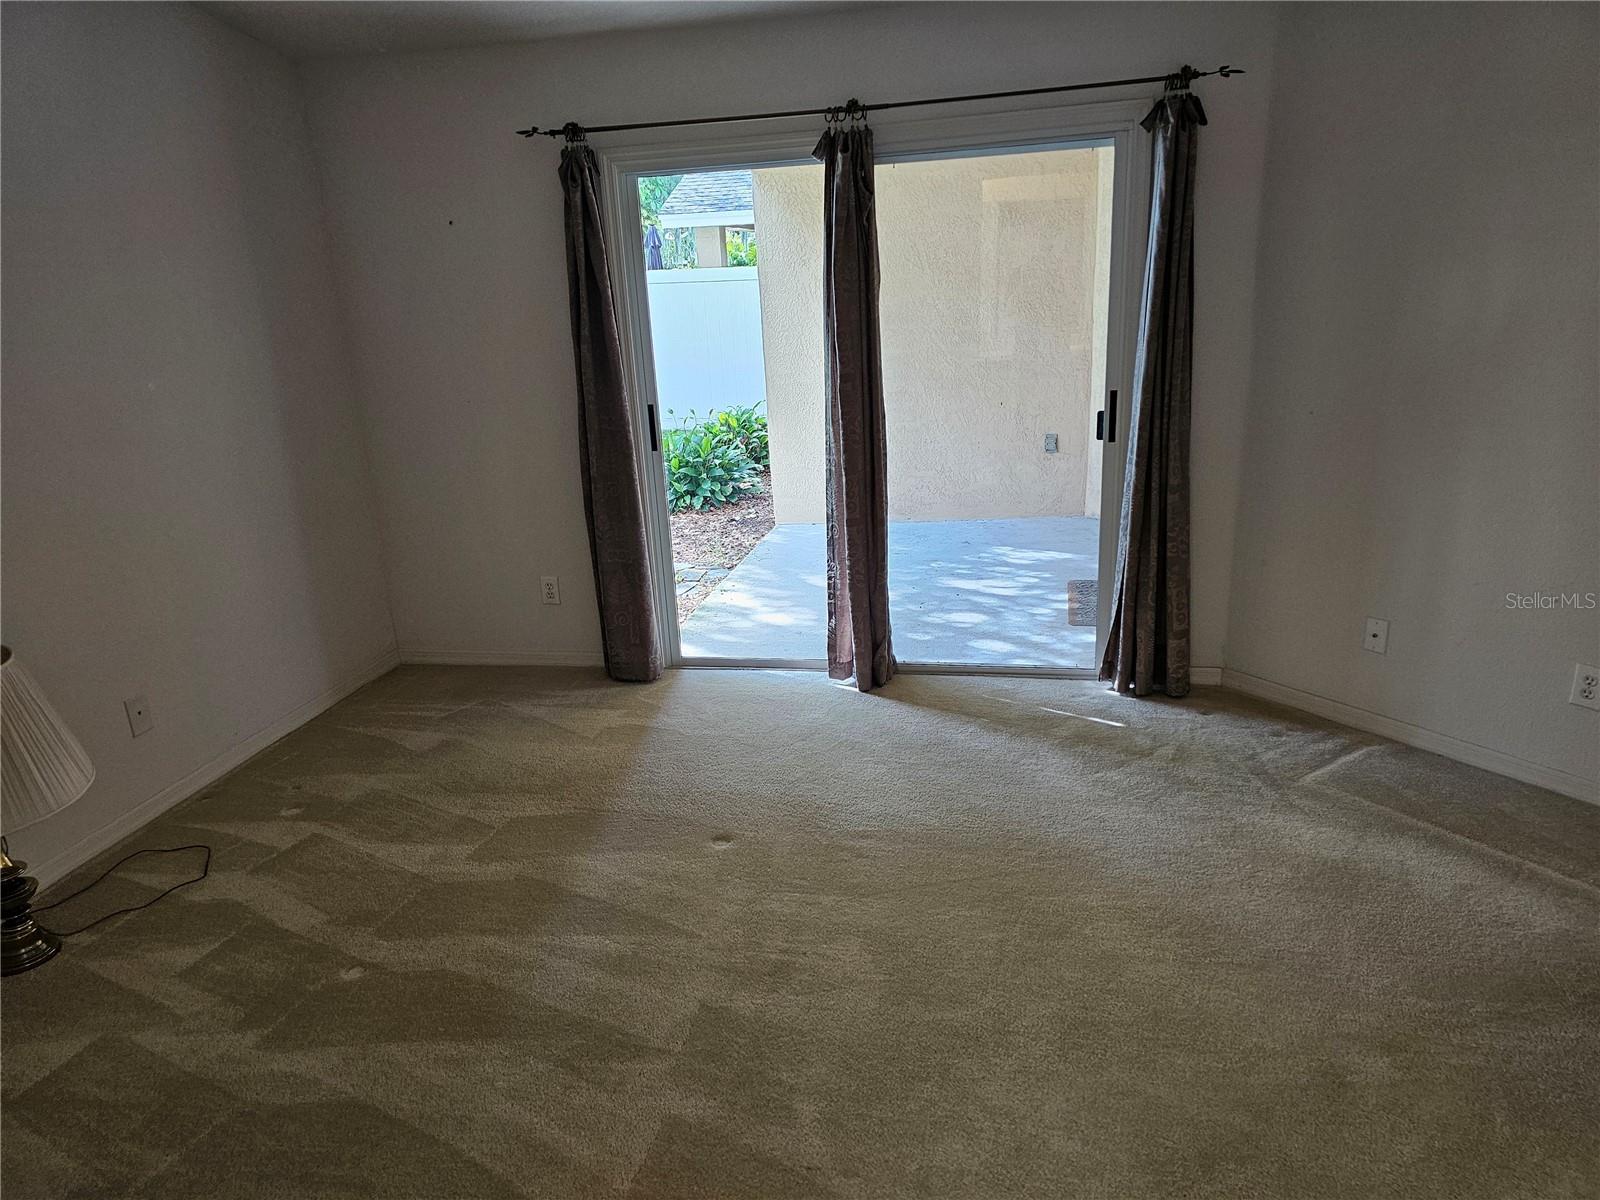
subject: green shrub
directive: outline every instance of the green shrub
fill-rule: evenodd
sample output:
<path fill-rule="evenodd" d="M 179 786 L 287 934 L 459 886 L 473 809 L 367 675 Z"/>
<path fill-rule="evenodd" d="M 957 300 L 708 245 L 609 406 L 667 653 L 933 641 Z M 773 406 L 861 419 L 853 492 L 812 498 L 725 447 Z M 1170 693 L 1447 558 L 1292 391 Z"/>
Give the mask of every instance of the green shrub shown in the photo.
<path fill-rule="evenodd" d="M 742 406 L 722 411 L 714 420 L 701 426 L 703 430 L 708 429 L 721 442 L 738 446 L 757 467 L 764 469 L 770 465 L 767 417 L 754 406 Z"/>
<path fill-rule="evenodd" d="M 753 477 L 757 472 L 756 465 L 737 442 L 721 439 L 715 434 L 713 422 L 706 422 L 688 429 L 662 431 L 662 449 L 666 467 L 669 507 L 673 512 L 719 507 L 739 500 L 759 485 Z"/>

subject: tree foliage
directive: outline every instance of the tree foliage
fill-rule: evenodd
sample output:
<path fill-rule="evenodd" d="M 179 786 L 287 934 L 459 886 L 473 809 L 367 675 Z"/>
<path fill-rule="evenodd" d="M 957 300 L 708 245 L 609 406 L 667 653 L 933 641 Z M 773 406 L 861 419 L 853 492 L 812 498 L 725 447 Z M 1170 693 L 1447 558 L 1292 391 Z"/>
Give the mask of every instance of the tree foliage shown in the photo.
<path fill-rule="evenodd" d="M 642 226 L 659 226 L 659 212 L 683 176 L 679 175 L 660 176 L 640 178 L 639 189 Z"/>
<path fill-rule="evenodd" d="M 695 260 L 695 237 L 692 229 L 661 227 L 660 210 L 683 177 L 681 174 L 640 178 L 639 185 L 641 231 L 653 227 L 658 229 L 662 238 L 663 266 L 667 268 L 693 267 Z"/>

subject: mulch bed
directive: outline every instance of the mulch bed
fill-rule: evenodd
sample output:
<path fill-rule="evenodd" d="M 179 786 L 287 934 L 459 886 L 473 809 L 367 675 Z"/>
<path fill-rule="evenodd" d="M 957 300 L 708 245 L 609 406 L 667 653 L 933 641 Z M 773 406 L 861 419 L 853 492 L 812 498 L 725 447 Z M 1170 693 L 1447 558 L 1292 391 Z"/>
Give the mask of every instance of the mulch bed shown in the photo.
<path fill-rule="evenodd" d="M 731 568 L 738 565 L 774 525 L 770 470 L 760 475 L 760 490 L 737 503 L 716 509 L 673 513 L 669 519 L 675 564 Z M 679 621 L 688 617 L 716 585 L 714 581 L 678 597 Z"/>

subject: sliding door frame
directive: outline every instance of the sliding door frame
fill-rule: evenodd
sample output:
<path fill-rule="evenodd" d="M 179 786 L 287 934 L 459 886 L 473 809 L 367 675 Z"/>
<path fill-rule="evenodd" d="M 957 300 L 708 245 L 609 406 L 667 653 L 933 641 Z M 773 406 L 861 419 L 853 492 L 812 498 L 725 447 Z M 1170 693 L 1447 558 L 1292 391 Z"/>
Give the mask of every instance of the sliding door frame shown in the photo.
<path fill-rule="evenodd" d="M 1117 529 L 1132 405 L 1132 367 L 1142 283 L 1148 216 L 1150 137 L 1139 124 L 1153 102 L 1148 94 L 1134 98 L 1075 104 L 1052 103 L 981 112 L 964 110 L 929 116 L 870 115 L 878 163 L 1111 145 L 1114 149 L 1111 275 L 1109 282 L 1105 387 L 1119 391 L 1115 443 L 1102 443 L 1099 600 L 1096 668 L 1015 667 L 958 663 L 900 663 L 899 670 L 910 672 L 1093 678 L 1104 650 L 1116 565 Z M 658 447 L 659 415 L 644 258 L 639 244 L 637 182 L 642 177 L 723 169 L 749 169 L 810 164 L 821 126 L 815 117 L 771 122 L 753 133 L 713 127 L 595 135 L 592 141 L 605 185 L 605 219 L 611 247 L 624 363 L 638 434 L 635 445 L 650 547 L 651 591 L 667 667 L 745 667 L 767 669 L 823 669 L 826 660 L 684 658 L 679 634 L 664 463 Z"/>

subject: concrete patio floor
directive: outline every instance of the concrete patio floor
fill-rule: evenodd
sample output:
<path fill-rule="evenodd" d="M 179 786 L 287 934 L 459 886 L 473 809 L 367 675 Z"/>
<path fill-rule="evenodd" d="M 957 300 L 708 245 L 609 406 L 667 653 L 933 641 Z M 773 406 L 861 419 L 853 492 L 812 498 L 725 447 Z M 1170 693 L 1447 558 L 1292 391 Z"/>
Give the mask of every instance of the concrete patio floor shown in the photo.
<path fill-rule="evenodd" d="M 1096 666 L 1095 629 L 1067 625 L 1067 581 L 1098 576 L 1099 519 L 1079 517 L 890 523 L 891 626 L 896 656 L 900 661 L 1089 668 Z M 825 542 L 822 524 L 776 525 L 681 626 L 681 644 L 685 657 L 822 660 L 826 651 Z"/>

